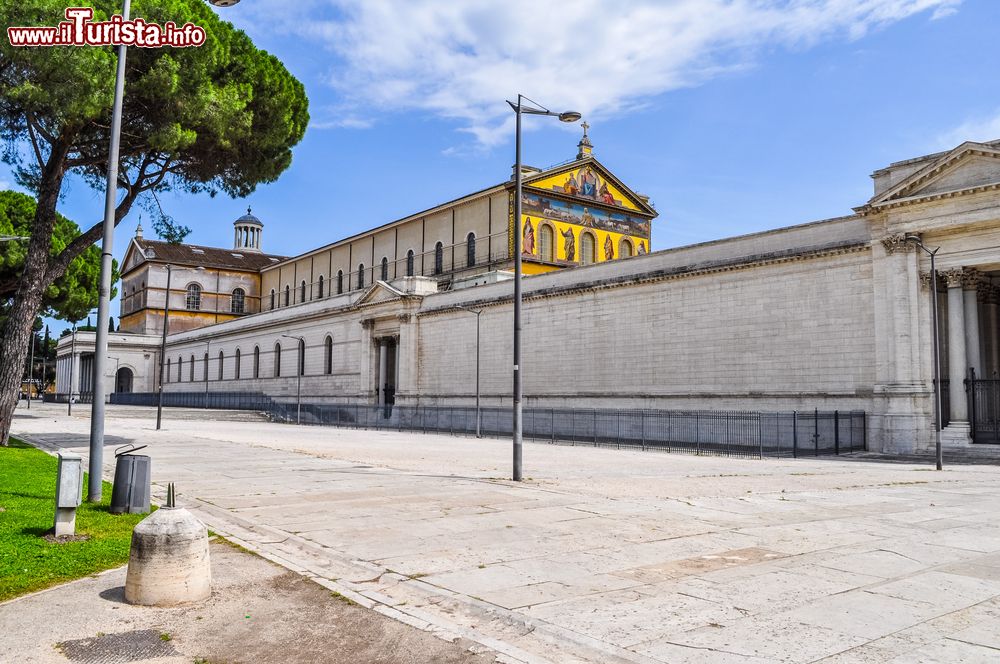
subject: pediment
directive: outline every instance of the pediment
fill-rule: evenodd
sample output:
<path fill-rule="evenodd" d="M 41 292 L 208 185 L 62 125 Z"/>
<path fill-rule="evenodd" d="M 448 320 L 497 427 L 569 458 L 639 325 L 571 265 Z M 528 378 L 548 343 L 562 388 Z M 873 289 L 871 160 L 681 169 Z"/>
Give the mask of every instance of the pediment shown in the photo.
<path fill-rule="evenodd" d="M 595 159 L 589 157 L 525 179 L 524 186 L 550 193 L 556 193 L 590 204 L 598 203 L 646 215 L 656 216 L 656 212 L 649 203 L 625 185 L 605 167 Z"/>
<path fill-rule="evenodd" d="M 126 274 L 139 266 L 146 261 L 146 259 L 141 248 L 134 239 L 130 243 L 122 262 L 121 274 Z"/>
<path fill-rule="evenodd" d="M 902 204 L 939 196 L 965 193 L 985 187 L 1000 186 L 1000 150 L 987 144 L 967 142 L 942 156 L 904 179 L 895 186 L 873 198 L 868 205 L 874 207 Z"/>
<path fill-rule="evenodd" d="M 406 293 L 393 287 L 386 282 L 381 281 L 377 281 L 370 286 L 366 290 L 355 302 L 355 306 L 370 305 L 386 302 L 395 301 L 407 297 Z"/>

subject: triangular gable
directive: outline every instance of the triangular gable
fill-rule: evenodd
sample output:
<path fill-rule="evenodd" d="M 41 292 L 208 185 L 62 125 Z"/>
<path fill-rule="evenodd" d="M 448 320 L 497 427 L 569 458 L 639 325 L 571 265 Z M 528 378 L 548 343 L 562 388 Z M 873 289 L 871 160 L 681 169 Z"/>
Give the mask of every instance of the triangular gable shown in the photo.
<path fill-rule="evenodd" d="M 146 259 L 143 251 L 134 238 L 132 238 L 122 262 L 121 273 L 125 274 L 136 268 L 146 261 Z"/>
<path fill-rule="evenodd" d="M 524 185 L 550 193 L 552 192 L 589 202 L 595 202 L 656 217 L 656 211 L 644 200 L 620 181 L 605 167 L 594 158 L 585 158 L 555 169 L 525 179 Z"/>
<path fill-rule="evenodd" d="M 407 294 L 391 286 L 387 283 L 383 281 L 377 281 L 369 286 L 366 290 L 355 302 L 355 306 L 369 305 L 392 301 L 407 297 Z"/>
<path fill-rule="evenodd" d="M 989 145 L 972 142 L 966 142 L 935 160 L 869 201 L 868 206 L 876 207 L 918 200 L 926 197 L 975 189 L 984 185 L 1000 183 L 1000 150 Z"/>

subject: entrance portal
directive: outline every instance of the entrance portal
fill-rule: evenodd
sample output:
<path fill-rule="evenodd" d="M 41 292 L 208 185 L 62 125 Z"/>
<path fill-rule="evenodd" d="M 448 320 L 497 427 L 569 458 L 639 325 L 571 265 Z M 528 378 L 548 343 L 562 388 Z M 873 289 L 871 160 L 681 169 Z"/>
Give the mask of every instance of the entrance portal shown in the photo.
<path fill-rule="evenodd" d="M 377 357 L 377 368 L 375 389 L 377 405 L 383 407 L 383 418 L 388 419 L 391 415 L 392 405 L 394 404 L 396 387 L 398 338 L 394 337 L 384 337 L 376 339 Z"/>
<path fill-rule="evenodd" d="M 132 370 L 126 367 L 120 367 L 116 374 L 115 387 L 114 391 L 117 393 L 129 393 L 133 391 L 133 379 L 134 375 Z"/>

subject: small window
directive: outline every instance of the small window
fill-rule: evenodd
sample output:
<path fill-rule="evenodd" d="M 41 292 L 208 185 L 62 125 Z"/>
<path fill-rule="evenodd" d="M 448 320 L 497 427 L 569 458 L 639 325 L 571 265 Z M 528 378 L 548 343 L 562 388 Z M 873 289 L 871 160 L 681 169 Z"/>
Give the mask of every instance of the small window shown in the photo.
<path fill-rule="evenodd" d="M 223 380 L 224 374 L 224 355 L 221 350 L 218 355 L 218 380 Z"/>
<path fill-rule="evenodd" d="M 443 270 L 443 245 L 441 242 L 437 242 L 435 246 L 434 273 L 436 275 L 442 274 Z"/>
<path fill-rule="evenodd" d="M 305 280 L 301 280 L 300 287 L 299 302 L 301 303 L 306 301 L 306 284 Z"/>
<path fill-rule="evenodd" d="M 407 253 L 406 258 L 406 276 L 414 276 L 414 252 L 411 248 Z"/>
<path fill-rule="evenodd" d="M 586 265 L 595 263 L 595 254 L 596 244 L 593 234 L 589 232 L 585 232 L 581 234 L 581 254 L 580 259 L 582 264 Z"/>
<path fill-rule="evenodd" d="M 304 340 L 300 339 L 298 347 L 298 365 L 297 369 L 298 373 L 298 376 L 305 376 L 305 352 L 306 348 Z"/>
<path fill-rule="evenodd" d="M 178 358 L 177 371 L 177 382 L 181 382 L 182 378 L 183 358 Z"/>
<path fill-rule="evenodd" d="M 270 289 L 270 308 L 271 310 L 275 309 L 276 303 L 276 294 L 274 289 Z"/>
<path fill-rule="evenodd" d="M 387 257 L 383 257 L 381 261 L 381 281 L 388 281 L 388 261 Z"/>
<path fill-rule="evenodd" d="M 169 358 L 166 363 L 166 371 L 164 372 L 163 381 L 161 382 L 168 383 L 171 381 L 169 379 L 171 367 L 171 361 Z"/>
<path fill-rule="evenodd" d="M 540 256 L 543 261 L 553 262 L 555 257 L 554 254 L 554 233 L 552 227 L 547 224 L 543 224 L 540 230 Z"/>
<path fill-rule="evenodd" d="M 473 267 L 476 263 L 476 238 L 474 233 L 470 232 L 467 236 L 467 267 Z"/>
<path fill-rule="evenodd" d="M 359 264 L 358 268 L 357 279 L 357 288 L 360 289 L 364 288 L 365 282 L 365 268 L 364 264 Z"/>
<path fill-rule="evenodd" d="M 236 349 L 234 358 L 235 358 L 234 378 L 239 381 L 241 369 L 240 365 L 241 361 L 241 354 L 239 349 Z"/>
<path fill-rule="evenodd" d="M 284 306 L 288 306 L 290 303 L 290 287 L 291 286 L 287 285 L 286 286 L 284 294 Z"/>
<path fill-rule="evenodd" d="M 201 296 L 202 290 L 199 284 L 194 283 L 187 286 L 185 305 L 187 310 L 200 310 L 201 304 Z"/>
<path fill-rule="evenodd" d="M 336 284 L 337 294 L 343 294 L 344 290 L 343 275 L 343 271 L 338 269 Z"/>
<path fill-rule="evenodd" d="M 253 378 L 258 379 L 260 376 L 260 350 L 258 346 L 255 346 L 253 353 Z"/>
<path fill-rule="evenodd" d="M 630 240 L 624 237 L 621 241 L 619 248 L 619 258 L 631 258 L 634 254 L 633 246 Z"/>
<path fill-rule="evenodd" d="M 190 357 L 189 374 L 189 382 L 193 382 L 195 378 L 194 376 L 195 372 L 195 359 L 193 353 Z"/>
<path fill-rule="evenodd" d="M 318 279 L 318 298 L 322 299 L 324 296 L 324 278 L 321 274 Z"/>
<path fill-rule="evenodd" d="M 332 374 L 333 352 L 333 342 L 332 337 L 328 335 L 325 339 L 324 346 L 324 372 L 327 376 Z"/>
<path fill-rule="evenodd" d="M 273 373 L 274 377 L 280 377 L 281 373 L 281 348 L 280 342 L 275 344 L 274 349 L 274 364 Z"/>
<path fill-rule="evenodd" d="M 241 288 L 237 288 L 232 291 L 231 300 L 231 312 L 239 314 L 245 313 L 245 299 L 246 295 L 244 290 Z"/>

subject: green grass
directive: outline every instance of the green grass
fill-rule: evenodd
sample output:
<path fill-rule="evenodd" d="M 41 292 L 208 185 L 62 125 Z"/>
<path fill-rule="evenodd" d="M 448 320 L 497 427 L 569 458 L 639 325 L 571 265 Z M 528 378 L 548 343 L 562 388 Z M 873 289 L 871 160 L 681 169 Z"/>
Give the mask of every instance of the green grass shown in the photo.
<path fill-rule="evenodd" d="M 101 504 L 84 503 L 77 509 L 76 534 L 90 536 L 90 540 L 62 543 L 50 543 L 41 537 L 52 528 L 54 520 L 57 459 L 11 437 L 9 447 L 0 447 L 0 510 L 0 601 L 125 564 L 128 559 L 132 529 L 145 515 L 113 515 L 108 510 L 112 486 L 104 481 Z"/>

